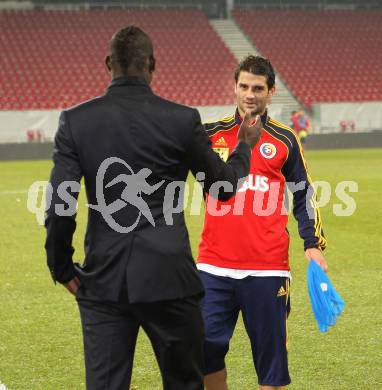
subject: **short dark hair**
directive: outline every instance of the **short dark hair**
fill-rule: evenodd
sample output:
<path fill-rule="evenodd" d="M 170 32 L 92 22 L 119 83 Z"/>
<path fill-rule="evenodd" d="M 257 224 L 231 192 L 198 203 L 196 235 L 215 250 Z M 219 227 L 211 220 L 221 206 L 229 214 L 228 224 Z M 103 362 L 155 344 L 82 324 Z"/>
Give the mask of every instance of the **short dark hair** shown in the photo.
<path fill-rule="evenodd" d="M 134 66 L 137 70 L 141 71 L 149 64 L 150 71 L 154 70 L 155 64 L 153 53 L 153 45 L 151 39 L 143 30 L 138 27 L 132 25 L 124 28 L 115 33 L 113 36 L 110 44 L 111 56 L 112 61 L 118 64 L 123 73 L 127 73 L 130 66 Z"/>
<path fill-rule="evenodd" d="M 257 75 L 261 75 L 266 76 L 268 89 L 271 89 L 275 84 L 275 73 L 271 63 L 269 59 L 259 56 L 249 55 L 241 61 L 236 69 L 234 77 L 237 84 L 240 72 L 245 71 Z"/>

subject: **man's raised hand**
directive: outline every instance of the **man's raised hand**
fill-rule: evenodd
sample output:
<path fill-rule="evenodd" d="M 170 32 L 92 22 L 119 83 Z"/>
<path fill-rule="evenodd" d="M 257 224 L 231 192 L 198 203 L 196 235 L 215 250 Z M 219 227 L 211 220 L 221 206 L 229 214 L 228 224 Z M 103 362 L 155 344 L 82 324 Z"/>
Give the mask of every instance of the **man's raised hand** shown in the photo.
<path fill-rule="evenodd" d="M 251 111 L 246 111 L 246 112 L 241 125 L 238 133 L 238 137 L 239 141 L 245 142 L 249 145 L 252 150 L 260 138 L 263 126 L 260 115 L 254 116 Z"/>

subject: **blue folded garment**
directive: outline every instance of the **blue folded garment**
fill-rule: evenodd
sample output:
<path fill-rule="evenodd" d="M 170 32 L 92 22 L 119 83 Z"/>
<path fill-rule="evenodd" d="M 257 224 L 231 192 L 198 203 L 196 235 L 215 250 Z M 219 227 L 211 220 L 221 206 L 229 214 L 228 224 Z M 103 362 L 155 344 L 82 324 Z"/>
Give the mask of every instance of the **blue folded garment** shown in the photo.
<path fill-rule="evenodd" d="M 329 327 L 335 325 L 337 319 L 344 309 L 345 303 L 332 285 L 327 275 L 315 261 L 311 260 L 308 267 L 307 274 L 307 280 L 308 290 L 315 319 L 321 332 L 328 332 Z"/>

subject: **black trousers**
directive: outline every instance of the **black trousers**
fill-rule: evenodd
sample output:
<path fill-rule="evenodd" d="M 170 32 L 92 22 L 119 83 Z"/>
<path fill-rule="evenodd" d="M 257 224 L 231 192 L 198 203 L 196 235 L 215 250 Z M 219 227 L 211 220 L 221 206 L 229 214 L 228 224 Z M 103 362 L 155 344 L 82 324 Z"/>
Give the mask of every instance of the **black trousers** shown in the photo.
<path fill-rule="evenodd" d="M 128 390 L 130 385 L 135 347 L 138 332 L 140 325 L 151 341 L 162 377 L 164 390 L 203 390 L 203 341 L 204 337 L 203 324 L 199 305 L 200 297 L 191 297 L 175 300 L 150 303 L 129 304 L 126 297 L 122 296 L 119 302 L 104 302 L 88 293 L 86 289 L 81 287 L 76 297 L 80 310 L 83 334 L 86 375 L 86 389 L 91 390 Z"/>

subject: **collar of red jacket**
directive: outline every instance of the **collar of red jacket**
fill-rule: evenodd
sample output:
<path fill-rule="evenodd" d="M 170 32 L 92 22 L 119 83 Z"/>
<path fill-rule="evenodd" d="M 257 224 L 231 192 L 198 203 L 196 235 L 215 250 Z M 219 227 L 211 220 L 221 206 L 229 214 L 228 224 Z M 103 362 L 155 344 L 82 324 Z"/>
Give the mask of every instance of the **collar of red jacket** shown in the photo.
<path fill-rule="evenodd" d="M 239 113 L 238 108 L 236 108 L 235 115 L 235 119 L 236 123 L 240 125 L 242 121 L 242 119 Z M 268 118 L 268 114 L 267 109 L 264 114 L 261 117 L 261 118 L 263 125 L 267 122 Z"/>

